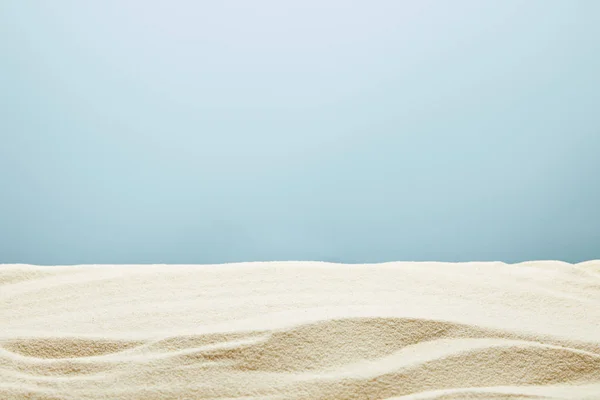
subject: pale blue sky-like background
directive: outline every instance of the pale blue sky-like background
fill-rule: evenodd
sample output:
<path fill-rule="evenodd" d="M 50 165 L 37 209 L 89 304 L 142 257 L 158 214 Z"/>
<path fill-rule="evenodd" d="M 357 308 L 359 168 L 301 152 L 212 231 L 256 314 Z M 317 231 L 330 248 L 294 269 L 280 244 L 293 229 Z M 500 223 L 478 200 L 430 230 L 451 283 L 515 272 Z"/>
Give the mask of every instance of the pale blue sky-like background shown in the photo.
<path fill-rule="evenodd" d="M 72 264 L 87 263 L 211 263 L 264 260 L 319 260 L 357 263 L 399 260 L 437 260 L 441 261 L 557 259 L 572 262 L 600 258 L 600 0 L 443 0 L 161 1 L 135 0 L 79 1 L 4 1 L 0 2 L 0 263 Z"/>

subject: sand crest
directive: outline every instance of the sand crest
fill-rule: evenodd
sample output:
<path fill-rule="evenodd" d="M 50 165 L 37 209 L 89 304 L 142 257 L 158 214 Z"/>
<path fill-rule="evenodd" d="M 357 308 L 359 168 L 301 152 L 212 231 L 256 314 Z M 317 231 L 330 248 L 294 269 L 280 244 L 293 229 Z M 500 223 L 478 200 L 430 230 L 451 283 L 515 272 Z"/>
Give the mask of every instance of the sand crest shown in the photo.
<path fill-rule="evenodd" d="M 539 261 L 516 264 L 492 263 L 396 263 L 352 265 L 311 262 L 284 262 L 213 265 L 110 265 L 62 266 L 0 265 L 0 399 L 222 399 L 393 399 L 397 400 L 450 399 L 600 399 L 600 261 L 571 264 L 555 261 Z"/>

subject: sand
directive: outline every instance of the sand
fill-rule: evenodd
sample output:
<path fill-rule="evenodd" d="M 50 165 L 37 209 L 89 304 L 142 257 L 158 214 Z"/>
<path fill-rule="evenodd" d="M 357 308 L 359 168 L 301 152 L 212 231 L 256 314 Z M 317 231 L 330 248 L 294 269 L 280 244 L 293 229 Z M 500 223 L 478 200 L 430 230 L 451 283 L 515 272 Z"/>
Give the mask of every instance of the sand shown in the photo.
<path fill-rule="evenodd" d="M 109 265 L 63 266 L 0 265 L 0 399 L 313 399 L 600 399 L 600 261 L 571 264 L 555 261 L 541 261 L 516 264 L 492 263 L 396 263 L 352 265 L 310 262 L 250 263 L 218 265 Z"/>

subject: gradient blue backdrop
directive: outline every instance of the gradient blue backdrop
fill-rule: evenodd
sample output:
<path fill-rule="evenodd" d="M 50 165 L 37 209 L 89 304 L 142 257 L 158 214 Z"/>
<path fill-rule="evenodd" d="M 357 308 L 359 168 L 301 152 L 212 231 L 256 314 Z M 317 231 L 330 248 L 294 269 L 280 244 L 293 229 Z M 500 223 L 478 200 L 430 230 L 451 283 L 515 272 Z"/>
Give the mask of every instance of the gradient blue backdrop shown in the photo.
<path fill-rule="evenodd" d="M 104 263 L 208 263 L 261 260 L 318 260 L 356 262 L 399 260 L 439 260 L 444 261 L 557 259 L 574 262 L 600 257 L 600 0 L 351 1 L 347 0 L 161 1 L 135 0 L 83 1 L 22 1 L 0 3 L 0 261 L 45 264 Z"/>

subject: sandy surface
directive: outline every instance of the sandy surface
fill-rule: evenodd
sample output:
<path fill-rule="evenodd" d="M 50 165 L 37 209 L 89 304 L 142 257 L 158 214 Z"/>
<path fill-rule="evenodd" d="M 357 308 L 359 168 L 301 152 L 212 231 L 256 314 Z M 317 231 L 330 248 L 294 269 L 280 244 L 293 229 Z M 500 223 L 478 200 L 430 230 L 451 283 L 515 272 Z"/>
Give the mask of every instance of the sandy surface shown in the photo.
<path fill-rule="evenodd" d="M 58 266 L 0 265 L 0 399 L 379 399 L 600 399 L 600 260 L 572 265 L 551 260 L 510 265 L 501 263 L 392 263 L 372 265 L 348 265 L 306 262 L 233 264 L 213 266 Z"/>

